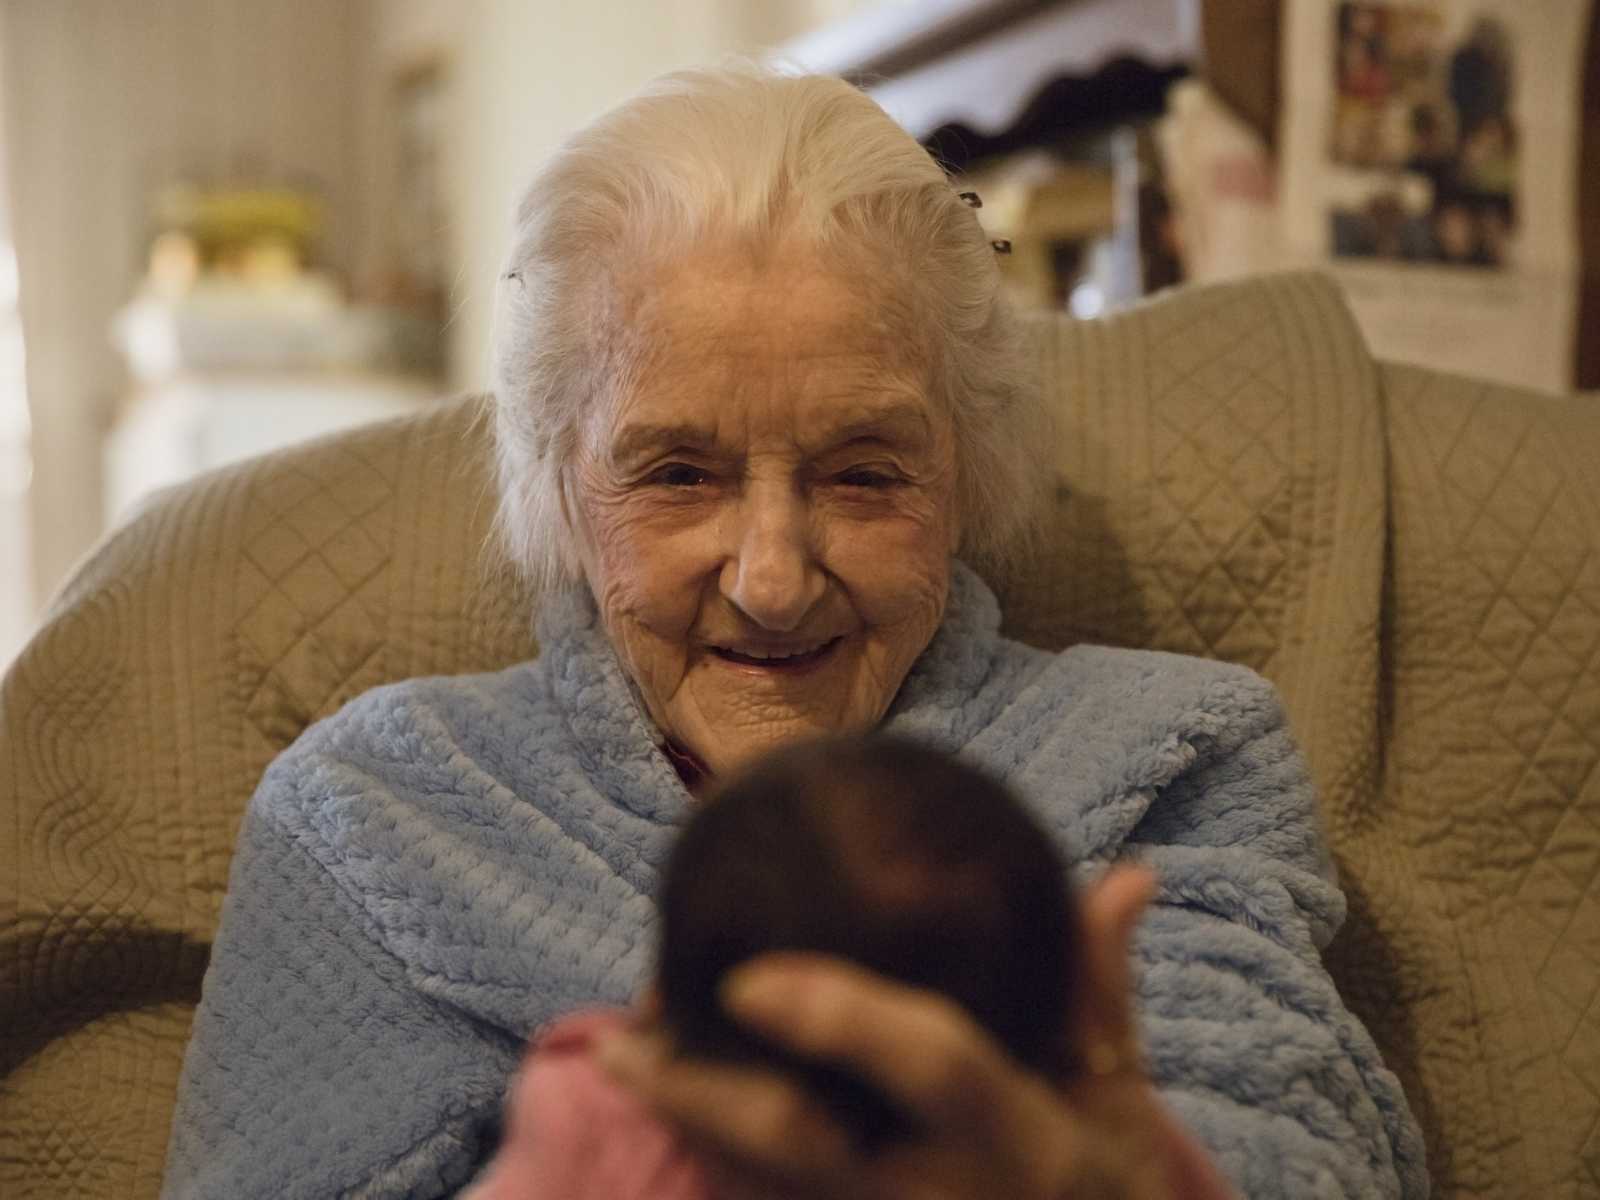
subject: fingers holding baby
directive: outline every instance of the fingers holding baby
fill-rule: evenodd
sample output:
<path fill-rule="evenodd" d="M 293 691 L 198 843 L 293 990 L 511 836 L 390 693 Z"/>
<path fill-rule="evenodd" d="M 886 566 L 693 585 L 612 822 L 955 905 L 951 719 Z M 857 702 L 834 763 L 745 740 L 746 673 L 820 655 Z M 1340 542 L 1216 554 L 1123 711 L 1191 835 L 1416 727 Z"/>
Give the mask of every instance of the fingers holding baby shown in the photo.
<path fill-rule="evenodd" d="M 1060 850 L 1024 806 L 994 779 L 946 757 L 899 740 L 835 740 L 788 749 L 740 775 L 701 806 L 679 839 L 662 884 L 659 968 L 647 1003 L 629 1018 L 603 1017 L 574 1042 L 578 1055 L 535 1054 L 518 1090 L 517 1122 L 501 1158 L 536 1138 L 544 1176 L 564 1157 L 563 1187 L 517 1195 L 625 1196 L 614 1166 L 602 1188 L 598 1162 L 632 1155 L 638 1196 L 979 1197 L 1164 1197 L 1172 1195 L 1172 1126 L 1137 1066 L 1127 941 L 1154 888 L 1148 871 L 1117 867 L 1075 898 Z M 527 1093 L 566 1091 L 559 1106 Z"/>

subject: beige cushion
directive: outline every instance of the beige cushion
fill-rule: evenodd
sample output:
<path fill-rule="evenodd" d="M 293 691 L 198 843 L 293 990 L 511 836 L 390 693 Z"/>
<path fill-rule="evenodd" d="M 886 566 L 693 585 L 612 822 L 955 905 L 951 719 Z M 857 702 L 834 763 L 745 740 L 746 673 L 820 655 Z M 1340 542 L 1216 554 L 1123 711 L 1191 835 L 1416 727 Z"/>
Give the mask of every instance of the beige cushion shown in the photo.
<path fill-rule="evenodd" d="M 1542 397 L 1403 367 L 1383 373 L 1390 434 L 1390 559 L 1381 714 L 1385 754 L 1382 790 L 1372 804 L 1340 815 L 1335 839 L 1356 873 L 1354 897 L 1362 917 L 1338 958 L 1341 983 L 1407 1071 L 1408 1092 L 1430 1131 L 1430 1157 L 1450 1196 L 1600 1196 L 1600 770 L 1600 403 Z"/>
<path fill-rule="evenodd" d="M 1316 277 L 1288 276 L 1171 295 L 1109 322 L 1053 322 L 1038 333 L 1047 386 L 1061 407 L 1062 492 L 1047 546 L 1015 579 L 999 581 L 1013 633 L 1049 646 L 1089 639 L 1222 656 L 1259 667 L 1282 686 L 1319 782 L 1356 917 L 1335 951 L 1338 978 L 1417 1098 L 1444 1194 L 1563 1194 L 1596 1116 L 1592 995 L 1595 929 L 1579 877 L 1596 852 L 1596 781 L 1575 731 L 1600 729 L 1596 659 L 1580 646 L 1586 603 L 1591 633 L 1600 518 L 1575 469 L 1600 454 L 1600 435 L 1586 409 L 1399 371 L 1381 381 L 1332 286 Z M 87 562 L 4 684 L 3 861 L 18 873 L 0 895 L 0 1017 L 6 1078 L 0 1098 L 0 1194 L 138 1196 L 155 1194 L 179 1062 L 242 808 L 264 764 L 307 724 L 371 685 L 413 674 L 482 670 L 531 653 L 527 618 L 484 546 L 491 501 L 476 406 L 463 403 L 223 471 L 163 497 Z M 1457 493 L 1517 488 L 1561 489 L 1538 533 L 1553 559 L 1587 563 L 1572 578 L 1503 579 L 1498 591 L 1568 652 L 1558 673 L 1532 651 L 1488 703 L 1499 634 L 1472 618 L 1475 574 L 1499 544 L 1458 513 Z M 1535 927 L 1550 947 L 1541 970 L 1508 977 L 1507 965 L 1527 966 Z M 1514 839 L 1507 822 L 1525 821 L 1548 836 Z M 1552 1053 L 1564 1028 L 1569 1065 Z"/>
<path fill-rule="evenodd" d="M 490 500 L 473 404 L 453 404 L 424 416 L 332 439 L 211 475 L 158 499 L 86 562 L 5 680 L 0 860 L 11 877 L 0 892 L 0 1024 L 5 1082 L 0 1097 L 0 1196 L 140 1198 L 158 1192 L 178 1071 L 226 881 L 237 823 L 261 770 L 307 725 L 373 685 L 413 675 L 486 669 L 530 654 L 529 626 L 482 564 Z"/>
<path fill-rule="evenodd" d="M 1346 796 L 1370 792 L 1375 779 L 1377 643 L 1384 551 L 1384 448 L 1376 369 L 1334 287 L 1317 276 L 1283 275 L 1237 285 L 1178 292 L 1122 316 L 1095 322 L 1054 321 L 1040 328 L 1040 353 L 1047 389 L 1059 406 L 1060 493 L 1044 551 L 1016 578 L 999 582 L 1010 633 L 1048 647 L 1090 641 L 1164 649 L 1242 662 L 1268 675 L 1281 688 L 1328 805 L 1344 807 Z"/>

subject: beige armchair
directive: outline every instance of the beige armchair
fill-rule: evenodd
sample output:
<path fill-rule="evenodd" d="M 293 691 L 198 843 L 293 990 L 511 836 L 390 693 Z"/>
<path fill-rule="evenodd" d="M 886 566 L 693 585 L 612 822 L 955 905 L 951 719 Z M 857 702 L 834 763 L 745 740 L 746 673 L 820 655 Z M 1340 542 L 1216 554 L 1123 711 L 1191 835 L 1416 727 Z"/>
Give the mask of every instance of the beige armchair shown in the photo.
<path fill-rule="evenodd" d="M 1103 323 L 1054 322 L 1039 329 L 1040 366 L 1061 410 L 1060 487 L 1049 549 L 1019 577 L 998 581 L 1014 635 L 1053 646 L 1089 639 L 1245 661 L 1279 683 L 1314 767 L 1353 913 L 1329 960 L 1349 1003 L 1371 1026 L 1424 1123 L 1438 1195 L 1566 1197 L 1600 1194 L 1600 464 L 1600 403 L 1537 396 L 1372 362 L 1331 284 L 1314 276 L 1283 276 L 1178 293 Z M 485 670 L 533 653 L 528 618 L 485 543 L 491 504 L 477 404 L 469 401 L 233 467 L 161 496 L 84 563 L 4 682 L 0 921 L 0 1195 L 154 1196 L 159 1184 L 177 1074 L 226 880 L 235 827 L 260 771 L 307 725 L 370 686 L 415 674 Z"/>

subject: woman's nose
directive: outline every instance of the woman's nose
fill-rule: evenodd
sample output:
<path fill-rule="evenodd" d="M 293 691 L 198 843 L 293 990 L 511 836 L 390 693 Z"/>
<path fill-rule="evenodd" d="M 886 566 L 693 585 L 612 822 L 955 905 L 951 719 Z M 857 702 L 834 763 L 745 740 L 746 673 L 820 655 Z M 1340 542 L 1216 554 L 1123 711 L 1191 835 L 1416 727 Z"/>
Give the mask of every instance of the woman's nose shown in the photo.
<path fill-rule="evenodd" d="M 739 515 L 719 582 L 724 596 L 758 627 L 776 632 L 791 632 L 798 628 L 826 589 L 825 575 L 813 549 L 808 510 L 802 498 L 787 487 L 751 488 L 739 504 Z"/>

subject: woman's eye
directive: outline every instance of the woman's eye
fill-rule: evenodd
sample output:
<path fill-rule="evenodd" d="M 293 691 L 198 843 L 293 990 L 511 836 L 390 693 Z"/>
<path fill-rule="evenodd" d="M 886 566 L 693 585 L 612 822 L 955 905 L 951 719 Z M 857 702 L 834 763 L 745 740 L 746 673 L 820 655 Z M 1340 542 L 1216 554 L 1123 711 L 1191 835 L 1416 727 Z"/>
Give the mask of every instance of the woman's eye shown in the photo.
<path fill-rule="evenodd" d="M 708 481 L 710 477 L 709 472 L 694 466 L 682 463 L 672 463 L 660 467 L 649 475 L 646 482 L 673 488 L 690 488 L 698 486 Z"/>
<path fill-rule="evenodd" d="M 886 472 L 868 468 L 853 468 L 839 474 L 836 478 L 839 483 L 851 488 L 883 488 L 891 486 L 899 482 L 898 478 Z"/>

